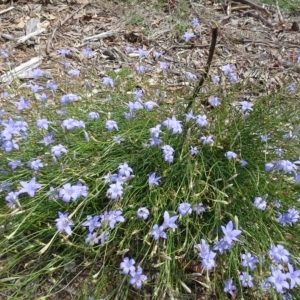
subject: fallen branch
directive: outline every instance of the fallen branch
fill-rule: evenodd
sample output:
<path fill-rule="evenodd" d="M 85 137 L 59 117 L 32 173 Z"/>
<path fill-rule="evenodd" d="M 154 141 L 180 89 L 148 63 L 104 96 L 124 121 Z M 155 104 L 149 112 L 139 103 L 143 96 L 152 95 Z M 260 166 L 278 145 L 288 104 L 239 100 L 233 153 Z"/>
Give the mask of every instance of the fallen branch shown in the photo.
<path fill-rule="evenodd" d="M 231 7 L 231 11 L 233 12 L 234 11 L 239 11 L 248 9 L 252 8 L 248 5 L 243 5 L 239 6 L 235 6 Z M 219 10 L 225 11 L 226 9 L 226 5 L 224 4 L 225 5 L 215 7 L 214 10 L 220 11 Z"/>
<path fill-rule="evenodd" d="M 213 29 L 212 27 L 212 38 L 209 51 L 209 55 L 207 60 L 206 65 L 204 69 L 204 73 L 203 73 L 201 78 L 198 83 L 193 92 L 193 94 L 189 100 L 188 104 L 186 108 L 186 113 L 188 112 L 192 105 L 200 90 L 200 89 L 208 75 L 208 74 L 213 57 L 217 40 L 218 32 L 218 27 L 214 27 Z"/>
<path fill-rule="evenodd" d="M 31 38 L 44 32 L 45 30 L 46 29 L 43 28 L 39 29 L 25 36 L 19 38 L 16 42 L 16 46 L 17 46 L 23 43 Z"/>
<path fill-rule="evenodd" d="M 10 11 L 11 10 L 12 10 L 16 7 L 12 6 L 8 8 L 1 11 L 0 10 L 0 15 Z"/>
<path fill-rule="evenodd" d="M 31 70 L 36 68 L 41 64 L 43 57 L 39 56 L 39 57 L 32 58 L 32 59 L 22 64 L 10 71 L 6 73 L 0 77 L 0 83 L 3 83 L 10 84 L 14 79 L 19 78 L 25 78 L 29 76 Z"/>

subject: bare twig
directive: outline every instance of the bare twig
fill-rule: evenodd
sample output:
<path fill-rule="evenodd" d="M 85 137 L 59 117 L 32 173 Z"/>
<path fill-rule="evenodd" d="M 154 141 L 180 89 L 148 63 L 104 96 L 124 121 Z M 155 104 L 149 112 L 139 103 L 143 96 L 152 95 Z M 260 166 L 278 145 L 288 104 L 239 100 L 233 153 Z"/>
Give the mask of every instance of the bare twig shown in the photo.
<path fill-rule="evenodd" d="M 61 22 L 60 26 L 61 26 L 74 16 L 76 14 L 86 6 L 91 3 L 86 3 L 84 4 L 79 8 L 68 16 L 63 22 Z"/>
<path fill-rule="evenodd" d="M 276 5 L 279 22 L 279 26 L 280 24 L 282 27 L 286 27 L 285 26 L 284 20 L 280 11 L 279 4 L 278 5 L 278 0 L 276 0 Z"/>
<path fill-rule="evenodd" d="M 253 17 L 254 18 L 258 19 L 268 27 L 271 28 L 273 28 L 273 25 L 259 14 L 257 13 L 252 12 L 254 11 L 247 11 L 242 14 L 244 15 L 248 15 Z"/>
<path fill-rule="evenodd" d="M 208 75 L 208 74 L 213 57 L 217 40 L 218 32 L 218 27 L 214 27 L 213 29 L 212 27 L 212 37 L 209 51 L 209 55 L 207 60 L 206 65 L 204 69 L 204 73 L 203 73 L 201 78 L 198 83 L 193 92 L 193 94 L 189 100 L 188 104 L 186 108 L 186 113 L 190 109 L 192 105 L 200 90 L 200 89 Z"/>
<path fill-rule="evenodd" d="M 122 51 L 120 51 L 116 46 L 112 48 L 114 49 L 114 50 L 124 61 L 128 62 L 128 59 L 126 55 L 124 55 Z"/>
<path fill-rule="evenodd" d="M 260 6 L 259 5 L 252 2 L 248 0 L 234 0 L 235 2 L 239 2 L 243 4 L 248 5 L 254 8 L 263 12 L 269 17 L 271 17 L 271 13 L 266 9 Z"/>
<path fill-rule="evenodd" d="M 232 13 L 234 11 L 238 11 L 245 10 L 250 8 L 250 6 L 246 5 L 242 5 L 240 6 L 236 6 L 231 8 Z"/>
<path fill-rule="evenodd" d="M 109 32 L 104 32 L 93 36 L 87 37 L 83 39 L 83 43 L 93 41 L 97 41 L 97 40 L 113 36 L 117 34 L 117 32 L 113 31 L 107 31 Z"/>
<path fill-rule="evenodd" d="M 206 48 L 209 46 L 207 45 L 194 44 L 191 44 L 187 45 L 173 45 L 166 50 L 169 51 L 172 49 L 180 48 L 181 49 L 187 49 L 202 48 Z"/>
<path fill-rule="evenodd" d="M 39 29 L 27 35 L 20 38 L 16 41 L 16 46 L 17 46 L 23 43 L 31 38 L 44 32 L 45 30 L 46 29 L 43 28 Z"/>
<path fill-rule="evenodd" d="M 53 31 L 50 38 L 48 40 L 46 50 L 46 52 L 49 56 L 50 50 L 50 45 L 55 34 L 58 28 L 57 26 Z"/>
<path fill-rule="evenodd" d="M 249 43 L 251 44 L 264 45 L 270 47 L 268 48 L 272 48 L 279 49 L 281 46 L 282 48 L 282 45 L 278 43 L 271 42 L 259 40 L 254 40 L 243 38 L 239 40 L 241 43 L 245 44 Z"/>
<path fill-rule="evenodd" d="M 239 11 L 243 10 L 252 8 L 248 5 L 242 5 L 238 6 L 235 6 L 231 7 L 231 12 L 235 11 Z M 222 11 L 226 10 L 226 5 L 222 5 L 224 6 L 217 6 L 213 9 L 216 10 L 222 10 Z"/>
<path fill-rule="evenodd" d="M 40 56 L 38 57 L 33 58 L 25 63 L 22 64 L 10 71 L 6 73 L 0 77 L 0 83 L 4 83 L 9 84 L 16 78 L 26 78 L 31 70 L 36 68 L 41 64 L 43 57 Z"/>

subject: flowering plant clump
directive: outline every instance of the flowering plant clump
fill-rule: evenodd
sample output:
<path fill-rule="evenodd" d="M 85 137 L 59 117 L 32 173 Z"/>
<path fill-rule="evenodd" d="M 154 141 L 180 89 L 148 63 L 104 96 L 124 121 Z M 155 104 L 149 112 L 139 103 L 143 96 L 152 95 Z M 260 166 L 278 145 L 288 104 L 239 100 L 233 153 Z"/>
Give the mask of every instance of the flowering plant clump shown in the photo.
<path fill-rule="evenodd" d="M 30 73 L 31 82 L 14 94 L 10 89 L 0 94 L 0 99 L 7 100 L 8 109 L 0 111 L 0 144 L 1 148 L 0 195 L 2 199 L 0 218 L 1 248 L 0 278 L 6 289 L 14 284 L 13 299 L 39 297 L 36 283 L 42 283 L 44 277 L 52 278 L 54 292 L 64 278 L 86 274 L 85 285 L 93 289 L 95 298 L 112 299 L 146 298 L 149 293 L 156 299 L 164 299 L 167 294 L 180 300 L 186 292 L 197 294 L 194 282 L 200 284 L 206 299 L 211 292 L 216 299 L 276 299 L 292 299 L 298 295 L 300 286 L 299 245 L 298 241 L 300 212 L 299 108 L 284 100 L 297 93 L 297 85 L 270 95 L 245 97 L 245 87 L 248 83 L 244 80 L 238 67 L 227 62 L 213 70 L 209 75 L 203 91 L 198 96 L 205 99 L 207 106 L 197 102 L 189 107 L 178 91 L 166 88 L 164 83 L 175 63 L 166 57 L 161 49 L 134 48 L 128 44 L 123 53 L 135 61 L 117 71 L 106 69 L 97 82 L 102 93 L 94 93 L 93 62 L 95 52 L 90 48 L 81 49 L 80 57 L 87 66 L 86 70 L 71 63 L 72 49 L 59 49 L 56 54 L 65 72 L 65 80 L 51 80 L 39 86 L 45 71 L 34 68 Z M 201 22 L 194 17 L 186 31 L 181 36 L 181 42 L 187 47 L 200 39 Z M 188 81 L 185 92 L 189 96 L 190 86 L 197 83 L 200 75 L 190 69 L 182 74 L 182 80 Z M 161 86 L 148 82 L 151 72 L 157 72 Z M 8 51 L 0 50 L 1 60 L 9 59 Z M 85 84 L 76 85 L 80 77 Z"/>

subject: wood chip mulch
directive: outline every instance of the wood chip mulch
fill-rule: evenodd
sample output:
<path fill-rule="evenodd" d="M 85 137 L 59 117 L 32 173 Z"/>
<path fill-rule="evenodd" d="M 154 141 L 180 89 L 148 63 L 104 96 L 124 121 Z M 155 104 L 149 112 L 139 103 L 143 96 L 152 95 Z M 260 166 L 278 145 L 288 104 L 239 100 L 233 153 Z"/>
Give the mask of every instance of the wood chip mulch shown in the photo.
<path fill-rule="evenodd" d="M 219 33 L 214 57 L 210 70 L 211 74 L 222 74 L 220 67 L 228 63 L 235 66 L 238 78 L 244 80 L 245 84 L 254 83 L 258 80 L 264 80 L 265 88 L 262 93 L 271 93 L 291 83 L 297 84 L 300 79 L 300 65 L 297 61 L 300 54 L 300 12 L 292 14 L 273 7 L 263 6 L 252 1 L 245 0 L 229 1 L 227 5 L 215 4 L 209 1 L 204 2 L 188 0 L 185 8 L 179 5 L 179 1 L 173 0 L 162 6 L 159 1 L 151 0 L 145 2 L 134 0 L 129 2 L 119 1 L 79 0 L 72 2 L 60 0 L 29 1 L 24 0 L 12 1 L 0 0 L 0 55 L 2 50 L 10 54 L 8 58 L 0 58 L 0 92 L 13 85 L 17 76 L 22 82 L 26 83 L 33 79 L 30 74 L 30 70 L 39 68 L 45 71 L 44 80 L 54 79 L 59 83 L 64 71 L 57 49 L 71 49 L 68 59 L 73 67 L 83 71 L 86 61 L 82 54 L 82 50 L 87 47 L 93 50 L 91 60 L 96 68 L 99 79 L 106 75 L 106 70 L 117 70 L 125 67 L 135 70 L 138 60 L 137 56 L 126 52 L 126 46 L 152 51 L 143 61 L 151 75 L 150 84 L 155 85 L 161 81 L 162 71 L 158 68 L 153 52 L 158 51 L 163 53 L 165 60 L 171 64 L 165 77 L 169 88 L 184 85 L 187 80 L 185 76 L 186 71 L 199 75 L 203 71 L 208 54 L 212 26 L 218 26 Z M 73 299 L 80 289 L 80 275 L 76 280 L 51 299 Z M 186 43 L 181 36 L 185 30 L 192 31 L 191 20 L 195 17 L 199 18 L 200 26 L 194 29 L 196 37 Z M 9 69 L 14 69 L 14 76 L 10 76 Z M 40 289 L 41 296 L 47 291 Z"/>

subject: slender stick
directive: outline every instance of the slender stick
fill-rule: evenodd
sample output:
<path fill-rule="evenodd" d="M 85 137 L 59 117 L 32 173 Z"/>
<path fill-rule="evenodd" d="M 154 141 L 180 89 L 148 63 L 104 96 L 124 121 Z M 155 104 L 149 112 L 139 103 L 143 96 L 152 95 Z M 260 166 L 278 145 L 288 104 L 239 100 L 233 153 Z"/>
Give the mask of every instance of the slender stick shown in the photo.
<path fill-rule="evenodd" d="M 193 92 L 193 94 L 189 100 L 186 110 L 187 113 L 189 109 L 190 109 L 192 105 L 200 90 L 200 89 L 208 75 L 208 74 L 213 57 L 217 40 L 218 32 L 218 27 L 213 27 L 212 30 L 212 38 L 209 51 L 209 54 L 205 68 L 201 78 L 198 83 Z"/>

